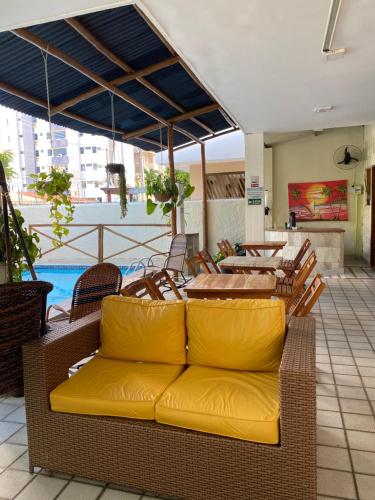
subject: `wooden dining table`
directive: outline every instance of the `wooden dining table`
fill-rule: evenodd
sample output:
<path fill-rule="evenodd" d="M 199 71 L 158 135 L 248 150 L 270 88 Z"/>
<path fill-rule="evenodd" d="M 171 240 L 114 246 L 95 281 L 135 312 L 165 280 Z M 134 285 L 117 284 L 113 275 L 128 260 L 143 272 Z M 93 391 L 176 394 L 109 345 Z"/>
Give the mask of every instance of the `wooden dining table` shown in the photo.
<path fill-rule="evenodd" d="M 269 298 L 275 293 L 276 285 L 276 277 L 271 275 L 257 275 L 235 274 L 200 274 L 192 280 L 184 289 L 189 298 L 210 299 L 227 299 L 250 298 Z"/>
<path fill-rule="evenodd" d="M 287 243 L 287 241 L 256 241 L 254 242 L 247 242 L 240 245 L 240 246 L 247 251 L 250 256 L 261 256 L 260 251 L 265 250 L 273 250 L 272 256 L 276 256 L 279 251 L 283 249 L 283 248 Z"/>
<path fill-rule="evenodd" d="M 259 274 L 274 274 L 275 272 L 280 266 L 282 258 L 280 257 L 271 257 L 235 256 L 227 257 L 218 263 L 220 267 L 224 270 L 230 271 L 234 273 L 238 272 L 242 272 L 246 273 L 251 274 L 255 272 Z"/>

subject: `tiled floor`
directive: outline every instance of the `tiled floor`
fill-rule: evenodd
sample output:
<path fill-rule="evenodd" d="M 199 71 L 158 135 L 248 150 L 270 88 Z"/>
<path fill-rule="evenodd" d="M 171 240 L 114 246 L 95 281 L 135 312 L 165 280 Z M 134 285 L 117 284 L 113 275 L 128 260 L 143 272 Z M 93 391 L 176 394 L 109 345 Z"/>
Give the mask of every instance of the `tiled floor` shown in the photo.
<path fill-rule="evenodd" d="M 375 280 L 369 270 L 362 272 L 356 269 L 342 278 L 328 278 L 326 290 L 314 312 L 317 322 L 317 371 L 318 439 L 318 500 L 348 499 L 375 500 Z M 42 470 L 32 476 L 28 471 L 25 420 L 23 400 L 4 397 L 0 402 L 0 499 L 35 500 L 51 500 L 57 498 L 61 500 L 121 500 L 152 499 L 145 494 L 127 492 L 113 486 L 56 473 L 51 475 Z M 354 278 L 355 273 L 361 274 L 358 278 Z"/>

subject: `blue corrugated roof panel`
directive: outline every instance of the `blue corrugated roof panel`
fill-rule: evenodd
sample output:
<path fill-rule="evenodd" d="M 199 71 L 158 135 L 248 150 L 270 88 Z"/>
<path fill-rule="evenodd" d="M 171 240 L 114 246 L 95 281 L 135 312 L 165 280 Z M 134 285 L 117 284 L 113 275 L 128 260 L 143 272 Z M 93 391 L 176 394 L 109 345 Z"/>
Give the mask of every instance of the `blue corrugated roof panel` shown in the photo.
<path fill-rule="evenodd" d="M 87 30 L 134 71 L 162 61 L 174 55 L 133 6 L 125 6 L 80 16 L 77 18 Z M 145 76 L 146 80 L 174 101 L 175 107 L 138 81 L 133 80 L 119 86 L 123 92 L 165 120 L 181 114 L 213 103 L 212 99 L 201 86 L 196 83 L 182 65 L 177 63 Z M 46 88 L 44 58 L 41 49 L 20 38 L 11 32 L 0 33 L 0 81 L 33 97 L 46 101 Z M 68 55 L 106 81 L 110 81 L 126 73 L 90 43 L 63 19 L 31 27 L 27 30 Z M 52 108 L 87 91 L 97 87 L 96 83 L 86 75 L 49 54 L 47 59 L 50 100 Z M 131 133 L 155 123 L 155 119 L 120 97 L 114 96 L 116 129 L 124 133 Z M 71 112 L 105 126 L 111 127 L 111 104 L 110 93 L 106 90 L 67 109 Z M 0 89 L 0 104 L 40 118 L 47 119 L 47 109 Z M 111 137 L 111 133 L 60 114 L 55 114 L 52 119 L 55 123 L 83 132 L 96 133 Z M 219 111 L 214 111 L 196 118 L 216 133 L 228 128 L 228 124 Z M 208 130 L 191 120 L 179 121 L 178 126 L 198 137 L 206 136 Z M 158 146 L 133 138 L 130 142 L 144 149 L 157 150 Z M 174 137 L 175 147 L 190 141 L 185 135 L 175 132 Z M 146 138 L 159 142 L 159 130 L 147 133 Z M 166 133 L 164 129 L 163 141 L 166 145 Z M 123 139 L 120 132 L 115 138 Z"/>

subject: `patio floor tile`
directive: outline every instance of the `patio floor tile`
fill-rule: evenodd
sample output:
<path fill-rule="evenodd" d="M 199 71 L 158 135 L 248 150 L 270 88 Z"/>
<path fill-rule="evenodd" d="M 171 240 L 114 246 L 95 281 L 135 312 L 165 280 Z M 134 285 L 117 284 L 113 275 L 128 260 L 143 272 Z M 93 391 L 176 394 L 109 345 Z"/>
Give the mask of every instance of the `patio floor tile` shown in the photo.
<path fill-rule="evenodd" d="M 353 476 L 350 472 L 345 472 L 318 468 L 318 494 L 337 496 L 346 499 L 357 499 Z"/>
<path fill-rule="evenodd" d="M 96 500 L 99 494 L 103 491 L 103 487 L 96 486 L 91 484 L 87 484 L 75 482 L 70 482 L 62 491 L 57 498 L 60 500 L 73 500 L 71 499 L 80 500 Z"/>
<path fill-rule="evenodd" d="M 366 475 L 356 474 L 356 479 L 358 487 L 360 500 L 373 500 L 374 498 L 375 486 L 375 477 L 373 476 Z"/>
<path fill-rule="evenodd" d="M 16 500 L 53 500 L 66 484 L 65 480 L 55 478 L 41 475 L 37 475 L 19 494 Z"/>
<path fill-rule="evenodd" d="M 0 474 L 0 498 L 8 499 L 12 499 L 18 494 L 20 490 L 26 486 L 26 484 L 34 477 L 30 474 L 22 471 L 8 469 Z"/>

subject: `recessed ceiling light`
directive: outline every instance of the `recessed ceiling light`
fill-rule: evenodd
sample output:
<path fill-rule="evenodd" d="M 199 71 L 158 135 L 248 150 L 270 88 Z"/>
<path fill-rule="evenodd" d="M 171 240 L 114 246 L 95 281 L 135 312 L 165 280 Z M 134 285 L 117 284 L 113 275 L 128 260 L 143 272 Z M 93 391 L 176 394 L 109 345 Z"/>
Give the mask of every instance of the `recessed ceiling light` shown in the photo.
<path fill-rule="evenodd" d="M 334 110 L 334 106 L 323 106 L 319 107 L 315 107 L 313 111 L 316 113 L 322 113 L 329 112 Z"/>

